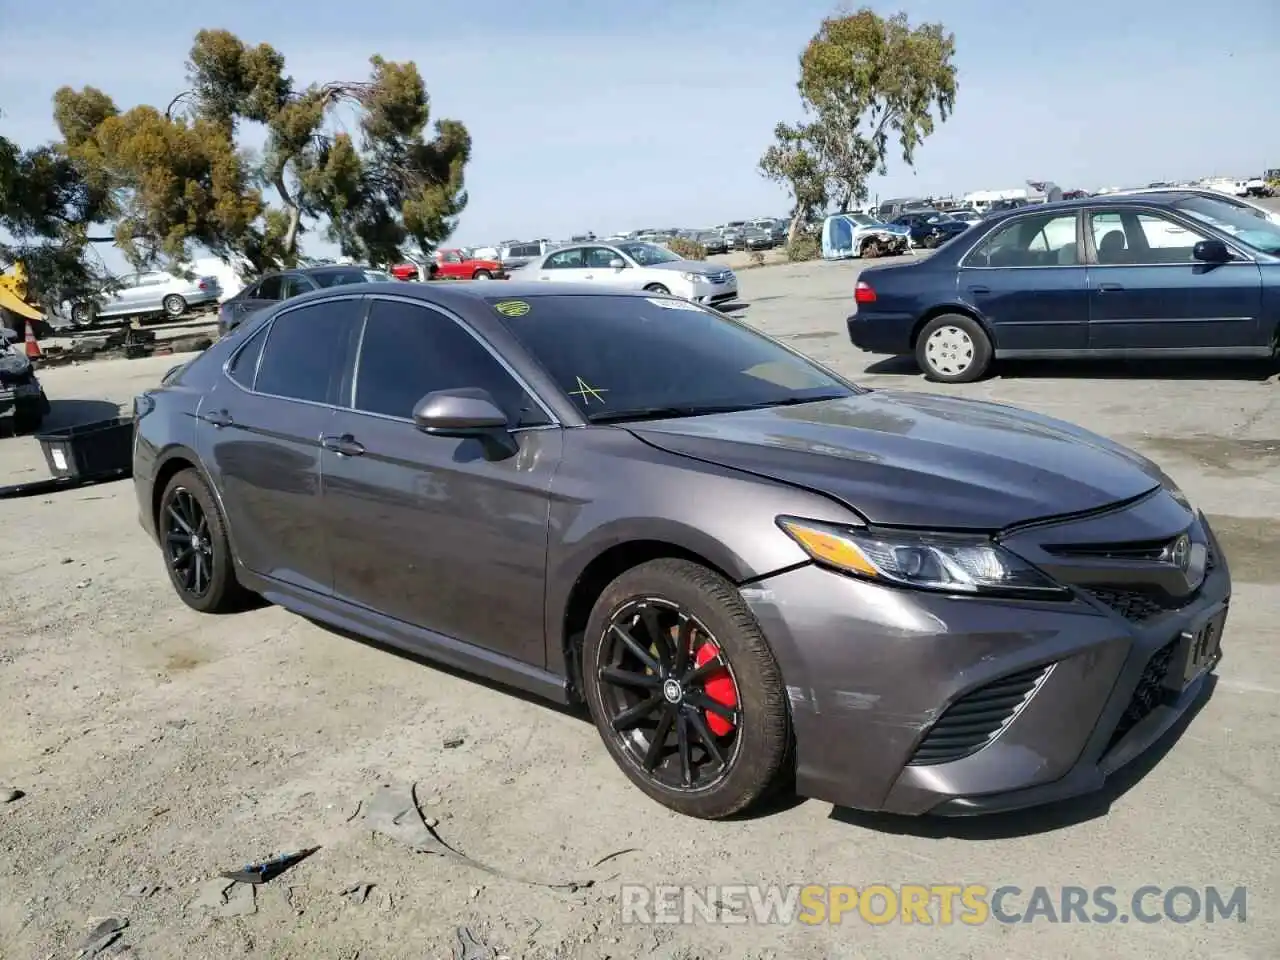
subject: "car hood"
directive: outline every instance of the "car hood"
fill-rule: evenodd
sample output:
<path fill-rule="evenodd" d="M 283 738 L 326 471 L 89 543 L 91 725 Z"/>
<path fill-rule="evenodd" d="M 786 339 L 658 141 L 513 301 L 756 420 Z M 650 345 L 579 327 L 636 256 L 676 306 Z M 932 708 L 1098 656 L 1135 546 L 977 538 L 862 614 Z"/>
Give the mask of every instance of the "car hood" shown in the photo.
<path fill-rule="evenodd" d="M 720 264 L 709 263 L 704 261 L 680 260 L 676 261 L 647 265 L 646 269 L 666 270 L 692 273 L 704 276 L 718 274 L 724 271 L 725 267 Z"/>
<path fill-rule="evenodd" d="M 1068 423 L 994 403 L 907 392 L 871 391 L 848 398 L 806 404 L 627 425 L 637 437 L 661 449 L 821 492 L 844 503 L 875 524 L 941 529 L 997 530 L 1023 522 L 1096 509 L 1146 493 L 1168 480 L 1155 464 L 1133 451 Z"/>

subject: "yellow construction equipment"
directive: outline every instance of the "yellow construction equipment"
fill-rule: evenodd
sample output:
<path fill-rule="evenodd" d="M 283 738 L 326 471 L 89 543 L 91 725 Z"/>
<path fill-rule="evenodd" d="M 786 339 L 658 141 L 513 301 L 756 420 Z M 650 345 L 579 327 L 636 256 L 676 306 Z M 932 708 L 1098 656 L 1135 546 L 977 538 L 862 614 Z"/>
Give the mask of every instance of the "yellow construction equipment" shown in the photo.
<path fill-rule="evenodd" d="M 27 320 L 40 321 L 44 319 L 42 312 L 28 301 L 27 279 L 25 270 L 21 263 L 17 263 L 11 271 L 0 275 L 0 307 L 13 313 Z"/>

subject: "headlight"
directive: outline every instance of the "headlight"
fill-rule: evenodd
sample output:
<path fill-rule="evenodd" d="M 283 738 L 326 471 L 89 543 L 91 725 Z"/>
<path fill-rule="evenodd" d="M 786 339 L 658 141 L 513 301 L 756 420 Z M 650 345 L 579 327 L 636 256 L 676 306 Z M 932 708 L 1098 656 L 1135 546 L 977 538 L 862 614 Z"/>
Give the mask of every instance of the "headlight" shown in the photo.
<path fill-rule="evenodd" d="M 778 517 L 777 524 L 819 564 L 859 578 L 894 585 L 950 593 L 991 594 L 1046 599 L 1068 597 L 1071 592 L 1022 559 L 986 538 L 867 530 L 791 517 Z"/>
<path fill-rule="evenodd" d="M 679 275 L 685 280 L 692 283 L 697 283 L 706 279 L 702 274 L 688 272 L 684 272 Z"/>

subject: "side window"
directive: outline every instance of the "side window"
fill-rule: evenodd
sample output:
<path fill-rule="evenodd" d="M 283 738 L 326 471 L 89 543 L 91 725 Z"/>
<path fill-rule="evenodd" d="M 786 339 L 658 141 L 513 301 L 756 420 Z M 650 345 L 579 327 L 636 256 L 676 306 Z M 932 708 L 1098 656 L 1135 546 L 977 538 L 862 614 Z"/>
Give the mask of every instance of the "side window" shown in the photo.
<path fill-rule="evenodd" d="M 254 377 L 266 338 L 267 326 L 255 332 L 245 345 L 236 353 L 227 369 L 228 375 L 237 383 L 247 389 L 254 389 Z"/>
<path fill-rule="evenodd" d="M 534 426 L 549 422 L 543 411 L 493 355 L 470 333 L 448 317 L 426 307 L 399 302 L 378 300 L 373 303 L 365 328 L 356 378 L 356 409 L 406 419 L 411 417 L 414 406 L 428 393 L 442 389 L 482 388 L 488 391 L 513 425 Z"/>
<path fill-rule="evenodd" d="M 1141 258 L 1156 263 L 1194 263 L 1193 251 L 1196 243 L 1207 237 L 1167 218 L 1154 214 L 1143 213 L 1136 216 L 1137 226 L 1141 233 L 1148 254 Z"/>
<path fill-rule="evenodd" d="M 614 251 L 603 247 L 593 247 L 584 249 L 584 260 L 586 268 L 599 269 L 609 269 L 612 261 L 620 258 Z"/>
<path fill-rule="evenodd" d="M 1074 266 L 1081 262 L 1076 237 L 1076 215 L 1072 213 L 1060 214 L 1044 214 L 1016 218 L 999 228 L 968 255 L 964 263 L 965 267 L 1031 267 Z"/>
<path fill-rule="evenodd" d="M 584 248 L 573 248 L 561 251 L 549 256 L 544 265 L 544 269 L 581 269 L 585 267 Z"/>
<path fill-rule="evenodd" d="M 340 375 L 353 327 L 359 320 L 362 301 L 358 299 L 343 299 L 310 304 L 283 313 L 272 321 L 264 346 L 254 389 L 258 392 L 286 398 L 323 403 L 329 402 Z"/>
<path fill-rule="evenodd" d="M 450 250 L 443 253 L 441 258 L 443 263 L 461 263 L 461 257 L 457 251 Z"/>
<path fill-rule="evenodd" d="M 282 278 L 282 290 L 280 299 L 286 300 L 311 291 L 318 288 L 307 278 L 294 275 L 289 275 Z"/>
<path fill-rule="evenodd" d="M 263 279 L 256 290 L 255 297 L 259 299 L 275 301 L 283 299 L 283 279 L 279 274 Z"/>

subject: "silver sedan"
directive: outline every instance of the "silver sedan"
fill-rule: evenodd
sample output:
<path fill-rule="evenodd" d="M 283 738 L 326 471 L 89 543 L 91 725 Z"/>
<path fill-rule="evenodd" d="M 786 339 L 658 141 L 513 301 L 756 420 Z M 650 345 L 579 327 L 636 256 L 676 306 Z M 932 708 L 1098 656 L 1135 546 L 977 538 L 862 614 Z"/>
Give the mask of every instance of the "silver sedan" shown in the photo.
<path fill-rule="evenodd" d="M 162 271 L 150 271 L 118 278 L 94 300 L 74 304 L 71 309 L 71 320 L 76 326 L 89 327 L 98 319 L 144 316 L 161 314 L 175 319 L 184 315 L 191 306 L 216 305 L 221 293 L 217 277 L 207 276 L 184 278 Z"/>

